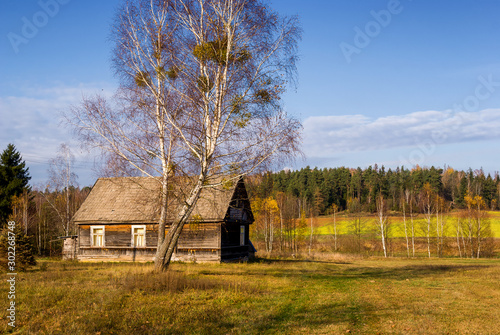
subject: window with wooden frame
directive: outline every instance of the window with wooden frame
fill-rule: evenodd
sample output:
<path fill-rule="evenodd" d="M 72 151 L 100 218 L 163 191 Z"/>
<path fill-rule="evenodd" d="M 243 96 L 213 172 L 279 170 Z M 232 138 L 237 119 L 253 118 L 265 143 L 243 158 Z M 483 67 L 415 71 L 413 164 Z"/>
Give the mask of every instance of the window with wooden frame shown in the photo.
<path fill-rule="evenodd" d="M 242 225 L 240 227 L 240 246 L 244 246 L 245 244 L 245 227 L 246 226 Z"/>
<path fill-rule="evenodd" d="M 131 243 L 132 247 L 145 247 L 146 245 L 146 226 L 144 225 L 132 225 L 132 230 Z"/>
<path fill-rule="evenodd" d="M 105 227 L 103 226 L 95 226 L 91 227 L 91 245 L 94 247 L 104 247 L 105 245 Z"/>

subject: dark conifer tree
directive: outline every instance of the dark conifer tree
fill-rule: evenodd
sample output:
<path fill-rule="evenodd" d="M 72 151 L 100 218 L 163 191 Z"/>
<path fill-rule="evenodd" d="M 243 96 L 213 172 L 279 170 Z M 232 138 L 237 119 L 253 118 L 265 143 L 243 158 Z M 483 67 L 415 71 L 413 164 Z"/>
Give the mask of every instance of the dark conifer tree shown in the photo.
<path fill-rule="evenodd" d="M 3 227 L 7 222 L 9 216 L 12 212 L 12 201 L 13 197 L 22 194 L 24 189 L 28 188 L 28 183 L 31 178 L 28 169 L 19 152 L 18 152 L 13 144 L 9 144 L 0 157 L 0 227 Z"/>

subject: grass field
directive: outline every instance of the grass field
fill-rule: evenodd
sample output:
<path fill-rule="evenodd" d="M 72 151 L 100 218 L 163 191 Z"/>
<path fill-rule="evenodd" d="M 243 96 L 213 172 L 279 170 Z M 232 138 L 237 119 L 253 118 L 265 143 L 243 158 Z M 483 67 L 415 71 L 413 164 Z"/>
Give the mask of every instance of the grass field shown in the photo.
<path fill-rule="evenodd" d="M 83 263 L 41 260 L 33 270 L 18 274 L 16 283 L 17 325 L 13 333 L 20 334 L 344 334 L 496 334 L 500 323 L 500 260 L 430 259 L 365 259 L 339 255 L 319 261 L 279 260 L 262 259 L 258 262 L 246 264 L 173 264 L 169 273 L 151 274 L 152 264 L 122 263 Z M 5 303 L 1 313 L 0 333 L 7 333 L 13 330 L 7 324 Z M 1 280 L 0 295 L 7 302 L 7 281 Z"/>
<path fill-rule="evenodd" d="M 316 218 L 313 224 L 315 234 L 324 235 L 328 235 L 333 234 L 334 230 L 333 220 L 333 216 L 323 216 Z M 390 234 L 391 237 L 404 237 L 404 231 L 403 216 L 398 214 L 389 216 L 389 222 L 391 227 Z M 500 211 L 488 211 L 488 219 L 491 225 L 493 237 L 500 238 Z M 352 219 L 347 215 L 341 213 L 336 217 L 337 225 L 337 234 L 347 234 L 349 231 L 349 226 Z M 445 216 L 446 227 L 445 232 L 448 237 L 454 237 L 456 233 L 456 217 L 454 214 Z M 375 215 L 364 214 L 361 219 L 365 227 L 375 229 L 377 228 Z M 420 227 L 426 227 L 426 223 L 422 215 L 419 215 L 414 218 L 414 223 L 417 228 L 416 233 L 424 237 L 423 231 Z M 432 224 L 435 225 L 435 217 L 432 217 Z M 410 221 L 407 216 L 407 224 L 409 228 Z M 431 227 L 435 230 L 435 226 Z"/>

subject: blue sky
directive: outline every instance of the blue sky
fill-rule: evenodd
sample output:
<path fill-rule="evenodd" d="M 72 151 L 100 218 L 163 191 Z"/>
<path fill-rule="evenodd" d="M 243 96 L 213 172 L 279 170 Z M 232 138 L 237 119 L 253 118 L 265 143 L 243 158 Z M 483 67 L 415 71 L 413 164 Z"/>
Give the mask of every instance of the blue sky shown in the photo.
<path fill-rule="evenodd" d="M 364 168 L 375 163 L 388 167 L 421 165 L 442 167 L 446 164 L 457 169 L 480 168 L 492 173 L 500 169 L 500 19 L 500 1 L 459 1 L 393 0 L 389 1 L 317 0 L 276 0 L 271 3 L 282 14 L 299 15 L 304 32 L 299 51 L 301 59 L 298 68 L 298 86 L 287 93 L 284 99 L 285 109 L 302 120 L 304 127 L 303 150 L 307 159 L 297 161 L 293 168 L 306 166 L 331 167 L 343 166 Z M 96 176 L 93 172 L 94 156 L 81 150 L 73 138 L 70 130 L 61 125 L 60 113 L 79 101 L 83 94 L 99 92 L 112 94 L 117 85 L 110 63 L 109 27 L 119 0 L 94 1 L 58 0 L 24 1 L 2 0 L 0 8 L 0 151 L 13 142 L 29 165 L 33 185 L 43 185 L 47 179 L 48 159 L 55 157 L 61 142 L 70 144 L 76 157 L 75 169 L 81 186 L 94 184 Z"/>

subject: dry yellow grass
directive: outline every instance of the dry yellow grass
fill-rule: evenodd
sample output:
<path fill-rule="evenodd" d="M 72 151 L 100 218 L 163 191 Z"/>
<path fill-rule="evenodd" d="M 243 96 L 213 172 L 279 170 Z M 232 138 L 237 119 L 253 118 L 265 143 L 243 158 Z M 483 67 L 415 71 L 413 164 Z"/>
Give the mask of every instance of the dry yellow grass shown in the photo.
<path fill-rule="evenodd" d="M 5 308 L 1 315 L 0 332 L 22 334 L 323 334 L 443 334 L 448 333 L 471 334 L 493 334 L 498 331 L 500 303 L 500 260 L 420 259 L 386 259 L 336 256 L 314 260 L 276 260 L 263 259 L 259 262 L 247 264 L 173 264 L 170 272 L 165 274 L 151 274 L 152 264 L 114 263 L 76 263 L 42 260 L 36 268 L 29 272 L 19 274 L 17 280 L 17 326 L 14 330 L 7 325 Z M 0 295 L 7 302 L 7 284 L 2 280 Z"/>

